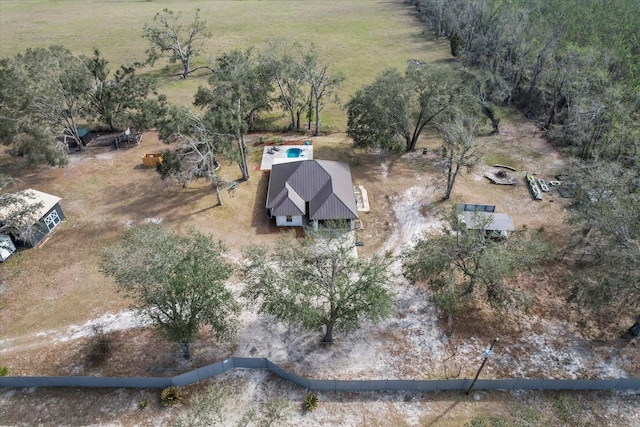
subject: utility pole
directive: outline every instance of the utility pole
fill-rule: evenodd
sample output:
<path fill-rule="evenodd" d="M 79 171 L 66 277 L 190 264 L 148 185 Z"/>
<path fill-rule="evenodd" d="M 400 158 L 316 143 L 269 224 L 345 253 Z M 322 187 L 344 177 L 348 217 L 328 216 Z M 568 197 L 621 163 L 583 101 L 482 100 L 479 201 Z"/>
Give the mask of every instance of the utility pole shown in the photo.
<path fill-rule="evenodd" d="M 478 378 L 489 357 L 493 354 L 493 348 L 495 345 L 499 340 L 499 338 L 495 338 L 488 349 L 484 351 L 484 358 L 482 363 L 476 374 L 474 379 L 466 392 L 467 396 L 470 393 Z"/>

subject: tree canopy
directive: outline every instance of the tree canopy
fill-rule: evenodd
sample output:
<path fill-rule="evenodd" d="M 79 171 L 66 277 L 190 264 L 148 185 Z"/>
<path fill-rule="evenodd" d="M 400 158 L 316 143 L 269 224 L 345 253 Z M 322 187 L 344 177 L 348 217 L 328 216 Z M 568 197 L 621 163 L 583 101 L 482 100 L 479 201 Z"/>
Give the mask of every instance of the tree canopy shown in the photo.
<path fill-rule="evenodd" d="M 34 218 L 35 213 L 42 207 L 42 202 L 35 201 L 28 193 L 22 192 L 16 192 L 10 193 L 4 191 L 8 186 L 16 182 L 14 178 L 0 174 L 0 235 L 13 235 L 18 238 L 24 240 L 29 240 L 33 232 L 33 227 L 38 218 Z M 0 241 L 0 245 L 4 243 Z"/>
<path fill-rule="evenodd" d="M 121 65 L 115 72 L 111 79 L 107 60 L 101 56 L 99 50 L 95 49 L 92 57 L 85 59 L 88 68 L 93 76 L 94 84 L 91 93 L 91 103 L 96 116 L 100 121 L 109 126 L 111 130 L 121 130 L 131 126 L 140 129 L 148 129 L 154 127 L 159 116 L 165 107 L 166 96 L 156 93 L 156 84 L 153 79 L 139 76 L 136 72 L 143 64 Z"/>
<path fill-rule="evenodd" d="M 574 2 L 559 0 L 536 2 L 524 0 L 495 1 L 437 0 L 413 0 L 421 17 L 439 37 L 444 36 L 450 40 L 453 54 L 467 64 L 491 74 L 491 84 L 487 86 L 487 98 L 496 104 L 515 104 L 546 131 L 549 139 L 568 148 L 583 159 L 600 158 L 614 159 L 636 165 L 638 156 L 638 137 L 640 133 L 640 112 L 638 96 L 640 92 L 640 57 L 638 53 L 640 20 L 640 2 L 622 0 L 581 2 L 578 8 Z"/>
<path fill-rule="evenodd" d="M 113 129 L 131 126 L 142 128 L 152 128 L 165 108 L 165 97 L 155 92 L 155 84 L 151 79 L 140 77 L 135 72 L 142 64 L 122 66 L 109 79 L 108 63 L 96 49 L 92 58 L 74 55 L 62 46 L 52 46 L 48 48 L 34 48 L 10 58 L 0 59 L 0 143 L 9 147 L 9 154 L 25 157 L 32 163 L 45 162 L 51 165 L 62 166 L 66 164 L 69 145 L 67 139 L 74 141 L 81 150 L 85 145 L 78 130 L 97 119 L 103 121 Z"/>
<path fill-rule="evenodd" d="M 574 227 L 570 251 L 578 256 L 572 270 L 575 285 L 572 291 L 573 296 L 582 302 L 599 309 L 610 309 L 615 306 L 615 312 L 637 315 L 640 308 L 640 270 L 637 265 L 640 258 L 640 182 L 636 173 L 615 163 L 603 161 L 593 162 L 574 161 L 568 171 L 573 187 L 573 198 L 566 221 Z"/>
<path fill-rule="evenodd" d="M 191 181 L 201 178 L 207 179 L 216 195 L 218 207 L 222 205 L 220 190 L 226 181 L 217 173 L 221 165 L 220 159 L 233 152 L 231 136 L 227 134 L 217 134 L 210 131 L 201 117 L 185 108 L 170 106 L 165 117 L 158 125 L 158 132 L 161 139 L 167 143 L 178 143 L 178 147 L 174 150 L 165 150 L 162 154 L 163 161 L 157 165 L 156 169 L 163 179 L 174 179 L 185 187 Z"/>
<path fill-rule="evenodd" d="M 193 22 L 186 26 L 181 23 L 181 13 L 176 13 L 166 8 L 154 16 L 153 22 L 145 24 L 143 30 L 143 35 L 152 45 L 147 51 L 149 62 L 153 63 L 162 56 L 166 56 L 170 63 L 180 62 L 182 69 L 181 77 L 185 78 L 198 69 L 207 67 L 199 67 L 192 69 L 192 59 L 204 51 L 204 41 L 212 36 L 206 29 L 206 21 L 200 20 L 200 10 L 196 9 Z"/>
<path fill-rule="evenodd" d="M 455 107 L 462 108 L 469 91 L 464 89 L 465 81 L 463 77 L 449 66 L 442 66 L 419 63 L 409 65 L 403 75 L 393 69 L 387 70 L 380 74 L 373 83 L 358 90 L 347 104 L 348 123 L 347 134 L 353 139 L 356 146 L 367 147 L 377 147 L 395 150 L 401 148 L 408 152 L 414 150 L 419 137 L 427 126 L 435 124 L 437 119 L 441 118 L 445 112 Z"/>
<path fill-rule="evenodd" d="M 402 255 L 404 274 L 412 282 L 426 282 L 433 293 L 437 306 L 449 315 L 454 314 L 464 305 L 473 304 L 477 298 L 497 309 L 527 305 L 529 298 L 523 290 L 511 285 L 508 279 L 513 278 L 517 272 L 539 263 L 551 255 L 549 246 L 545 243 L 540 232 L 530 232 L 525 229 L 514 231 L 507 240 L 497 238 L 484 230 L 484 225 L 480 217 L 473 229 L 467 227 L 458 207 L 454 207 L 444 215 L 445 225 L 441 233 L 422 237 L 414 246 L 405 250 Z"/>
<path fill-rule="evenodd" d="M 308 97 L 311 90 L 306 90 L 307 82 L 303 59 L 303 46 L 296 42 L 279 41 L 270 43 L 268 48 L 261 55 L 261 61 L 268 69 L 271 75 L 279 95 L 278 99 L 289 118 L 289 130 L 301 130 L 301 119 L 303 112 L 307 110 L 309 106 L 309 102 Z"/>
<path fill-rule="evenodd" d="M 133 298 L 133 307 L 150 320 L 167 339 L 180 344 L 185 358 L 191 358 L 190 346 L 203 326 L 209 326 L 218 339 L 227 339 L 233 335 L 235 328 L 235 314 L 240 310 L 231 292 L 223 284 L 231 275 L 233 268 L 224 256 L 226 252 L 222 242 L 214 243 L 209 237 L 191 229 L 185 237 L 152 225 L 132 227 L 119 242 L 103 250 L 100 269 L 106 275 L 114 278 L 119 290 Z"/>
<path fill-rule="evenodd" d="M 332 344 L 334 330 L 346 333 L 356 329 L 364 319 L 378 321 L 387 317 L 391 311 L 393 297 L 389 287 L 393 277 L 389 268 L 393 257 L 388 253 L 377 254 L 369 259 L 361 259 L 354 256 L 354 242 L 344 230 L 321 229 L 313 234 L 314 238 L 296 239 L 291 236 L 286 236 L 279 239 L 273 251 L 263 246 L 245 247 L 242 274 L 246 287 L 243 295 L 258 304 L 260 312 L 272 315 L 279 320 L 313 330 L 325 327 L 323 342 Z"/>
<path fill-rule="evenodd" d="M 456 179 L 461 171 L 465 168 L 471 168 L 479 158 L 480 152 L 482 147 L 477 143 L 476 138 L 478 123 L 475 118 L 467 116 L 461 112 L 457 112 L 451 122 L 445 122 L 439 127 L 443 136 L 442 151 L 444 160 L 442 162 L 442 182 L 445 188 L 443 200 L 447 200 L 450 198 Z"/>
<path fill-rule="evenodd" d="M 3 144 L 10 146 L 12 154 L 23 156 L 34 162 L 43 160 L 52 165 L 62 165 L 66 163 L 67 144 L 56 137 L 66 135 L 71 138 L 82 148 L 84 144 L 78 135 L 79 122 L 88 121 L 93 115 L 90 99 L 92 87 L 92 77 L 82 58 L 77 57 L 65 48 L 58 46 L 52 46 L 48 48 L 33 48 L 12 58 L 0 59 L 0 137 Z"/>
<path fill-rule="evenodd" d="M 209 87 L 199 87 L 195 97 L 194 105 L 207 108 L 203 119 L 212 133 L 225 133 L 233 137 L 235 141 L 235 149 L 227 153 L 227 157 L 233 157 L 239 166 L 244 180 L 249 179 L 249 173 L 245 135 L 252 127 L 257 113 L 271 110 L 271 95 L 273 88 L 270 75 L 268 69 L 256 59 L 251 50 L 244 51 L 236 50 L 223 54 L 216 59 L 216 64 L 209 79 Z"/>
<path fill-rule="evenodd" d="M 311 129 L 311 121 L 314 117 L 314 135 L 319 135 L 320 127 L 320 113 L 328 102 L 339 103 L 337 91 L 342 84 L 346 77 L 341 71 L 330 73 L 328 64 L 320 62 L 319 54 L 314 45 L 310 45 L 308 50 L 304 52 L 302 60 L 302 70 L 310 89 L 308 113 L 309 123 L 309 129 Z"/>

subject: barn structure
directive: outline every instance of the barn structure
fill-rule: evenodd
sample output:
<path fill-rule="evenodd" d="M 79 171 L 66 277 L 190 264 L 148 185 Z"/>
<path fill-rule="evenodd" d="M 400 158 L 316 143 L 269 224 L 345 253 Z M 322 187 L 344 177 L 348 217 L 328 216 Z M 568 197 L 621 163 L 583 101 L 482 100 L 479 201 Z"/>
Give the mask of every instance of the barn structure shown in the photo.
<path fill-rule="evenodd" d="M 25 204 L 33 208 L 33 212 L 25 219 L 21 223 L 17 228 L 30 228 L 31 232 L 27 233 L 28 237 L 20 236 L 12 234 L 12 239 L 16 246 L 31 247 L 35 247 L 65 219 L 64 214 L 60 205 L 61 198 L 47 193 L 32 189 L 28 189 L 15 193 L 15 196 L 22 198 Z M 0 212 L 0 222 L 8 222 L 12 220 L 11 216 L 18 214 L 18 207 L 9 205 Z"/>

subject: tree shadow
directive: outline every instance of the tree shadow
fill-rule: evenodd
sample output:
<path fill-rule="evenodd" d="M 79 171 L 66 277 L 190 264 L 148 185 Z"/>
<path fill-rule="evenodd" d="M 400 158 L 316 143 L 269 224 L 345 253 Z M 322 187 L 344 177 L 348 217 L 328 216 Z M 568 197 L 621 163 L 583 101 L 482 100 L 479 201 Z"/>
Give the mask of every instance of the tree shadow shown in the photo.
<path fill-rule="evenodd" d="M 269 179 L 269 172 L 261 172 L 261 174 L 256 189 L 255 201 L 253 205 L 253 210 L 251 220 L 251 225 L 257 234 L 269 234 L 278 232 L 278 228 L 276 227 L 273 219 L 267 218 L 266 201 Z"/>

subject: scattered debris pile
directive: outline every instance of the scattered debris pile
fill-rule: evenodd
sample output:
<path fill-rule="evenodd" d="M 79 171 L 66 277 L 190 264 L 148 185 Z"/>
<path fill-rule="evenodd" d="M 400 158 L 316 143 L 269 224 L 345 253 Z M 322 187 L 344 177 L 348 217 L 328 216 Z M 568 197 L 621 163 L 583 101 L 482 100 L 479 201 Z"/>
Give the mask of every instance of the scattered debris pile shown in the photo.
<path fill-rule="evenodd" d="M 497 170 L 493 171 L 485 172 L 484 176 L 492 182 L 490 183 L 501 185 L 515 185 L 517 181 L 515 177 L 510 174 L 506 171 L 502 170 Z"/>

